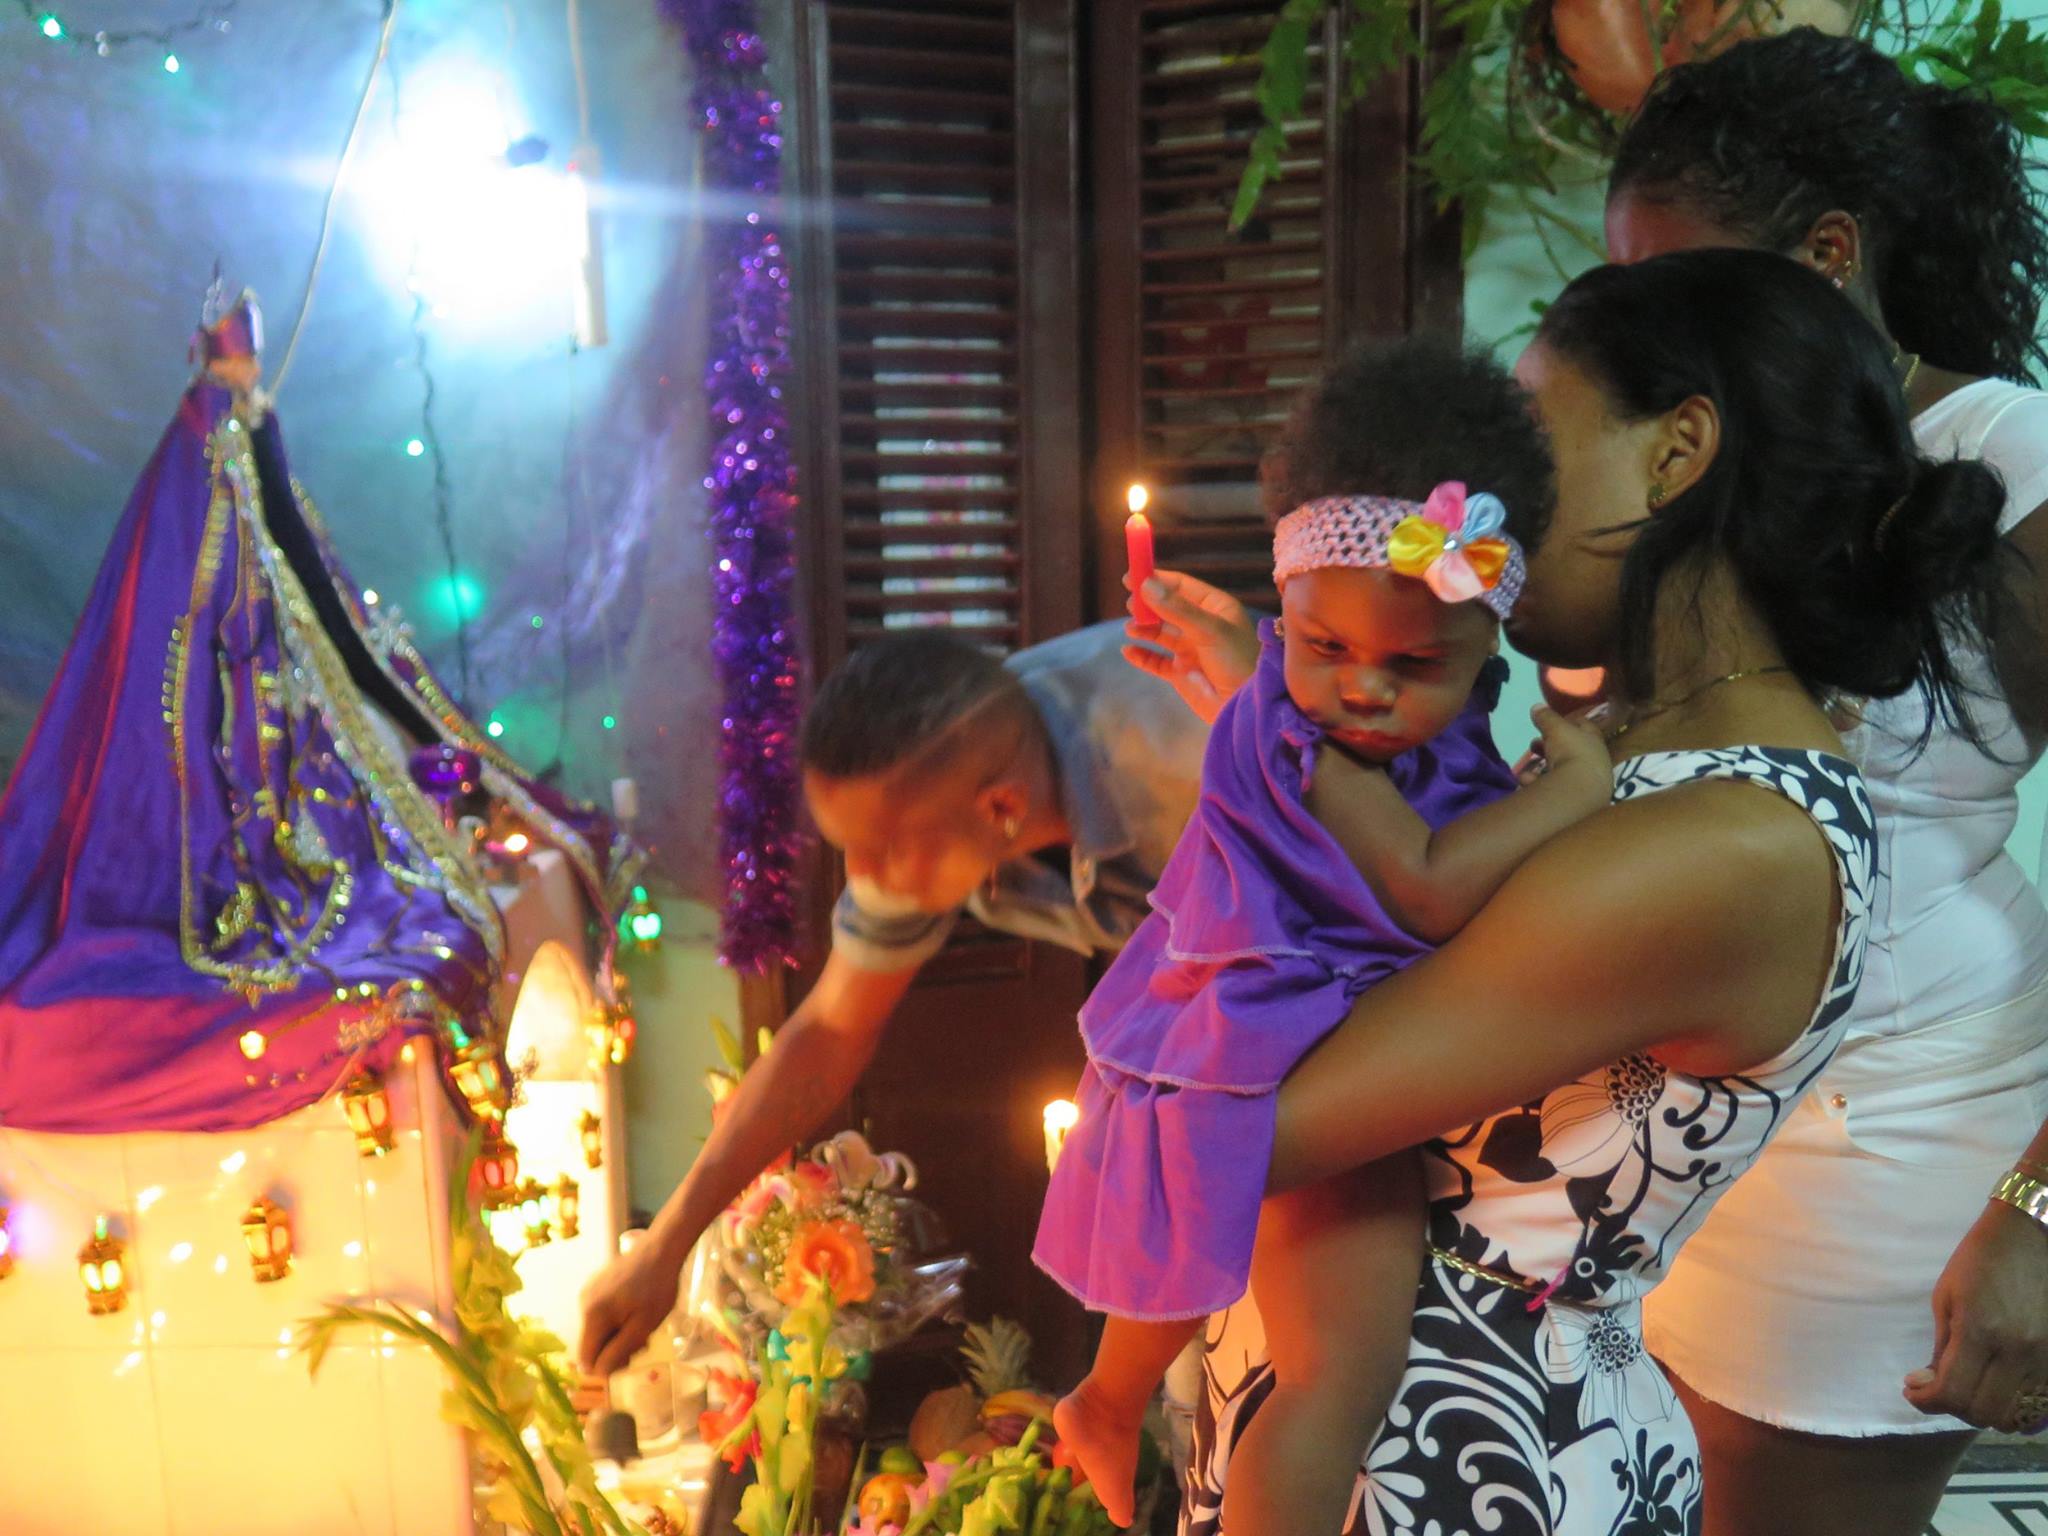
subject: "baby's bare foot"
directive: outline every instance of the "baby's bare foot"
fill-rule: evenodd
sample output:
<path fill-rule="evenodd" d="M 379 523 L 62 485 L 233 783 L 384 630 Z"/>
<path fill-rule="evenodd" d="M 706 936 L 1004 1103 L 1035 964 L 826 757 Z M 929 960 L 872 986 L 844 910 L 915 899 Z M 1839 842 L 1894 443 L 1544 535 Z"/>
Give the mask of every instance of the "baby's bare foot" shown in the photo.
<path fill-rule="evenodd" d="M 1115 1526 L 1128 1528 L 1135 1515 L 1135 1476 L 1143 1413 L 1142 1404 L 1135 1412 L 1113 1401 L 1089 1380 L 1085 1380 L 1055 1406 L 1053 1420 L 1060 1442 L 1078 1463 Z"/>

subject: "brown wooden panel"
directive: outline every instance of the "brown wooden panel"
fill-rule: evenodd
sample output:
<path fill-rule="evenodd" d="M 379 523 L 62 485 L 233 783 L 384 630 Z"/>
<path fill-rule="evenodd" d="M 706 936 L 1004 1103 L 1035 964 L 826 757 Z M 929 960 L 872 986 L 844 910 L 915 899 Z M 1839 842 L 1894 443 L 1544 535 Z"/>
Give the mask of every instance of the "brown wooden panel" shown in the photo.
<path fill-rule="evenodd" d="M 1281 171 L 1242 233 L 1228 233 L 1228 217 L 1260 118 L 1255 93 L 1258 57 L 1278 8 L 1264 0 L 1146 0 L 1098 10 L 1092 39 L 1099 372 L 1094 506 L 1100 612 L 1121 612 L 1123 489 L 1134 478 L 1149 484 L 1159 557 L 1260 603 L 1272 603 L 1268 534 L 1258 511 L 1257 470 L 1301 388 L 1340 350 L 1359 338 L 1458 324 L 1456 246 L 1448 246 L 1409 169 L 1425 66 L 1376 84 L 1365 104 L 1340 111 L 1344 11 L 1339 5 L 1312 46 L 1311 84 L 1299 119 L 1287 125 Z"/>

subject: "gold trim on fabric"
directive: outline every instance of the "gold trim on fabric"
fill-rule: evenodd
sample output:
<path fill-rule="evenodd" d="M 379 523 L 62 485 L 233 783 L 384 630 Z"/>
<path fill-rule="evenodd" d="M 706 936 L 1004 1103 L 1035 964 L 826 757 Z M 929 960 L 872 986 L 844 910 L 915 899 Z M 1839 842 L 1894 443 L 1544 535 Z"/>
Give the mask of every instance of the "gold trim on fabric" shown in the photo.
<path fill-rule="evenodd" d="M 1426 1250 L 1432 1258 L 1454 1270 L 1505 1288 L 1532 1295 L 1541 1294 L 1546 1288 L 1544 1284 L 1485 1267 L 1430 1244 Z"/>

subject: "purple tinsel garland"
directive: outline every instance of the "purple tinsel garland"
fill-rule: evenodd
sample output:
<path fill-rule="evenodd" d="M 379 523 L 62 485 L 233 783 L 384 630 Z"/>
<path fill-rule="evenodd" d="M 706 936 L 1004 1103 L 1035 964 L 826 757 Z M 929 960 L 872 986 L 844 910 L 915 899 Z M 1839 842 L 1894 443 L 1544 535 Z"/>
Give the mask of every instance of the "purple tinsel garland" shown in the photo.
<path fill-rule="evenodd" d="M 783 387 L 790 374 L 790 280 L 780 236 L 780 104 L 768 84 L 755 0 L 664 0 L 664 7 L 680 23 L 695 70 L 693 101 L 705 131 L 704 179 L 714 207 L 743 206 L 744 217 L 713 217 L 704 240 L 713 287 L 711 344 L 705 379 L 713 426 L 708 492 L 714 587 L 713 647 L 722 680 L 720 851 L 726 882 L 720 957 L 735 970 L 758 973 L 793 964 L 799 855 L 798 654 L 793 608 L 796 481 Z"/>

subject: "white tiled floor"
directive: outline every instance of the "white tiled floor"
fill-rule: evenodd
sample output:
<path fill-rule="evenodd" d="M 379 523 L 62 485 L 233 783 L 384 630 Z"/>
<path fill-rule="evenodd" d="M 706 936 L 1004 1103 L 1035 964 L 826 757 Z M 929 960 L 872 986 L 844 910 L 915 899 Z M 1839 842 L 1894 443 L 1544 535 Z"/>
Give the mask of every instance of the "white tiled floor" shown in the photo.
<path fill-rule="evenodd" d="M 2048 1464 L 2039 1469 L 2021 1472 L 1963 1472 L 1954 1480 L 1927 1536 L 2048 1536 Z"/>

